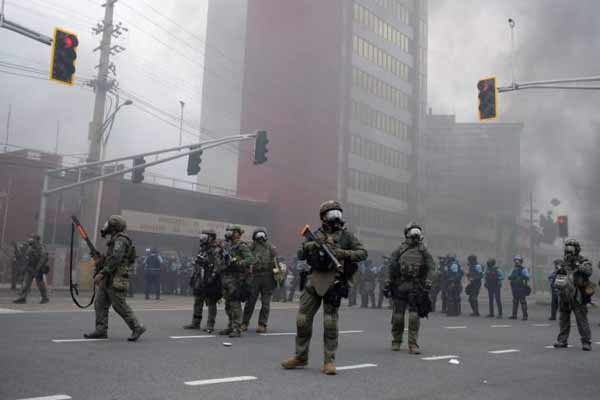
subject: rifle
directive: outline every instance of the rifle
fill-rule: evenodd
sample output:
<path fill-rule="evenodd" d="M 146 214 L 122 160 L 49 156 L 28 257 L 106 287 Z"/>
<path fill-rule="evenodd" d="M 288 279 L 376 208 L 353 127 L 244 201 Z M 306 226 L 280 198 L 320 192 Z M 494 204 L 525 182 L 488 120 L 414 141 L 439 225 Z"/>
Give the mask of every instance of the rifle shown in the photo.
<path fill-rule="evenodd" d="M 328 245 L 322 242 L 310 229 L 309 225 L 305 225 L 301 231 L 301 235 L 308 241 L 316 242 L 322 252 L 326 254 L 328 258 L 332 261 L 335 267 L 338 272 L 343 272 L 343 266 L 340 262 L 336 257 Z"/>
<path fill-rule="evenodd" d="M 94 274 L 94 278 L 100 270 L 99 265 L 101 264 L 102 256 L 100 252 L 95 247 L 89 238 L 85 230 L 76 216 L 72 216 L 72 226 L 70 250 L 69 272 L 70 276 L 70 292 L 72 299 L 77 306 L 82 309 L 90 307 L 94 302 L 96 292 L 96 288 L 95 284 L 92 285 L 93 289 L 93 294 L 88 304 L 84 306 L 80 304 L 76 298 L 79 294 L 78 284 L 73 282 L 73 258 L 74 236 L 76 229 L 83 240 L 84 240 L 89 249 L 91 257 L 97 262 Z"/>

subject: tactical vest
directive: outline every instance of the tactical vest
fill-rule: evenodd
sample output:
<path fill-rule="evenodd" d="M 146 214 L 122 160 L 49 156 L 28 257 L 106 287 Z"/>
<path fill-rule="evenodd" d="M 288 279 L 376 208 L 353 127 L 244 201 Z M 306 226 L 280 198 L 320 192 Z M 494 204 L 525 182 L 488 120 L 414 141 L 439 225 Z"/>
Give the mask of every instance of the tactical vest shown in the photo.
<path fill-rule="evenodd" d="M 255 259 L 255 262 L 253 266 L 253 273 L 265 273 L 272 272 L 274 264 L 274 253 L 272 247 L 269 243 L 259 244 L 253 243 L 250 247 Z"/>
<path fill-rule="evenodd" d="M 423 255 L 421 251 L 418 246 L 410 248 L 403 253 L 400 257 L 399 263 L 400 269 L 400 281 L 415 281 L 420 275 L 423 268 L 425 264 Z"/>

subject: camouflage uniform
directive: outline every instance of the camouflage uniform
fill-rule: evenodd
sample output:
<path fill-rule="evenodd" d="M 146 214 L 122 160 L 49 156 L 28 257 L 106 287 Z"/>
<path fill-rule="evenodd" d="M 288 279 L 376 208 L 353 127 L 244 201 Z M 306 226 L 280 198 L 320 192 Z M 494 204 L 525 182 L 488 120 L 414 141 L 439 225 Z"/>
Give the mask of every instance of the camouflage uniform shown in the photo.
<path fill-rule="evenodd" d="M 575 316 L 576 322 L 579 333 L 581 337 L 581 342 L 585 350 L 591 350 L 591 332 L 587 315 L 587 304 L 591 302 L 591 296 L 586 293 L 586 287 L 590 286 L 589 278 L 592 274 L 592 266 L 589 260 L 577 253 L 575 256 L 565 256 L 561 270 L 559 274 L 567 274 L 567 285 L 560 289 L 560 299 L 559 303 L 560 317 L 560 331 L 557 339 L 557 343 L 556 347 L 566 347 L 571 327 L 570 319 L 571 311 Z M 564 245 L 567 246 L 574 240 L 567 240 Z"/>
<path fill-rule="evenodd" d="M 405 315 L 407 308 L 409 312 L 408 319 L 409 323 L 408 342 L 410 348 L 418 349 L 417 341 L 420 323 L 415 295 L 415 291 L 419 289 L 429 289 L 431 275 L 435 268 L 434 260 L 424 244 L 405 241 L 392 253 L 389 274 L 389 280 L 391 287 L 393 302 L 392 331 L 392 344 L 396 349 L 402 344 L 405 321 Z"/>
<path fill-rule="evenodd" d="M 116 313 L 121 316 L 133 333 L 129 340 L 136 340 L 145 330 L 126 301 L 129 283 L 128 266 L 136 261 L 135 249 L 130 238 L 124 233 L 125 227 L 125 221 L 121 217 L 111 216 L 108 223 L 118 222 L 118 229 L 109 233 L 111 237 L 107 244 L 107 251 L 105 256 L 97 265 L 98 274 L 104 277 L 99 283 L 94 304 L 95 312 L 95 331 L 83 336 L 91 339 L 95 338 L 106 337 L 108 329 L 109 308 L 112 306 Z"/>
<path fill-rule="evenodd" d="M 248 245 L 240 239 L 236 239 L 226 248 L 225 264 L 220 274 L 223 294 L 225 301 L 225 310 L 229 320 L 227 329 L 220 331 L 221 335 L 239 336 L 241 331 L 242 315 L 242 310 L 241 303 L 244 299 L 243 291 L 245 282 L 244 281 L 254 261 L 252 254 Z M 228 227 L 228 231 L 236 231 L 240 232 L 240 237 L 243 232 L 240 226 Z"/>
<path fill-rule="evenodd" d="M 39 237 L 35 236 L 30 242 L 24 252 L 24 258 L 25 264 L 23 274 L 23 278 L 22 287 L 18 299 L 13 302 L 18 303 L 25 303 L 30 290 L 34 278 L 41 295 L 41 303 L 45 303 L 49 302 L 47 288 L 44 279 L 44 274 L 48 272 L 48 254 L 45 247 L 41 242 Z"/>
<path fill-rule="evenodd" d="M 261 297 L 261 308 L 258 322 L 259 330 L 261 331 L 266 329 L 269 317 L 271 298 L 276 284 L 273 271 L 275 265 L 275 259 L 277 256 L 276 249 L 268 241 L 263 242 L 256 240 L 250 246 L 255 261 L 252 267 L 252 289 L 250 297 L 245 304 L 243 315 L 243 325 L 247 327 L 252 317 L 259 294 Z"/>
<path fill-rule="evenodd" d="M 201 244 L 201 246 L 193 268 L 193 273 L 190 279 L 190 284 L 194 296 L 193 319 L 191 324 L 183 327 L 187 329 L 200 329 L 203 313 L 203 308 L 206 303 L 208 310 L 208 316 L 205 330 L 208 332 L 213 332 L 217 313 L 217 303 L 221 296 L 221 284 L 218 272 L 223 268 L 223 251 L 215 239 L 217 235 L 213 232 L 208 233 L 214 235 L 211 240 Z"/>
<path fill-rule="evenodd" d="M 332 298 L 336 296 L 333 292 L 337 274 L 335 270 L 324 272 L 313 270 L 300 300 L 300 306 L 297 317 L 296 357 L 301 360 L 308 360 L 310 342 L 312 335 L 313 320 L 322 303 L 324 308 L 324 363 L 333 362 L 338 345 L 338 320 L 339 298 L 337 302 Z M 353 234 L 344 229 L 333 232 L 329 232 L 321 227 L 315 234 L 322 242 L 330 244 L 332 248 L 341 249 L 347 253 L 345 261 L 356 263 L 366 259 L 367 253 L 363 246 Z M 298 258 L 305 261 L 309 256 L 310 251 L 303 246 L 298 252 Z"/>
<path fill-rule="evenodd" d="M 361 284 L 360 288 L 361 294 L 361 308 L 368 308 L 370 299 L 372 308 L 375 308 L 375 290 L 377 274 L 377 269 L 373 267 L 371 261 L 366 261 L 364 264 L 364 268 L 361 272 Z"/>

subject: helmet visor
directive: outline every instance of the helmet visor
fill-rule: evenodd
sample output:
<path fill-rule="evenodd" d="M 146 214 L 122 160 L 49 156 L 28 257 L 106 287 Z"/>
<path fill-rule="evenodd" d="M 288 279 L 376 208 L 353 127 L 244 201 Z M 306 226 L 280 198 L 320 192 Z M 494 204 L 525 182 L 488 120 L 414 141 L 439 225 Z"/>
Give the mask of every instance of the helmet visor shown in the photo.
<path fill-rule="evenodd" d="M 202 233 L 199 238 L 200 240 L 200 242 L 207 242 L 209 238 L 208 234 Z"/>

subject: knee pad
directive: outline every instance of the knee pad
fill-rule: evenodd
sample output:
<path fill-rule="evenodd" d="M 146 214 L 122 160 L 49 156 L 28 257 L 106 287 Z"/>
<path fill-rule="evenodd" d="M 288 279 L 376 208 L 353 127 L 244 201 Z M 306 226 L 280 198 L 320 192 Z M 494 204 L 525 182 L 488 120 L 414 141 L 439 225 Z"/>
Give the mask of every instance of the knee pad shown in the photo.
<path fill-rule="evenodd" d="M 324 315 L 324 336 L 330 339 L 334 339 L 337 338 L 338 334 L 338 330 L 337 319 L 333 316 Z"/>
<path fill-rule="evenodd" d="M 302 336 L 305 336 L 309 334 L 311 330 L 312 326 L 309 325 L 308 320 L 306 314 L 300 313 L 297 316 L 297 326 L 298 334 Z"/>
<path fill-rule="evenodd" d="M 393 326 L 394 325 L 400 324 L 403 322 L 404 318 L 404 314 L 400 313 L 393 313 L 391 322 Z"/>

